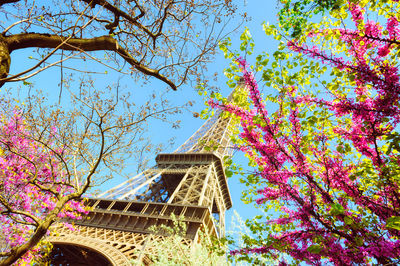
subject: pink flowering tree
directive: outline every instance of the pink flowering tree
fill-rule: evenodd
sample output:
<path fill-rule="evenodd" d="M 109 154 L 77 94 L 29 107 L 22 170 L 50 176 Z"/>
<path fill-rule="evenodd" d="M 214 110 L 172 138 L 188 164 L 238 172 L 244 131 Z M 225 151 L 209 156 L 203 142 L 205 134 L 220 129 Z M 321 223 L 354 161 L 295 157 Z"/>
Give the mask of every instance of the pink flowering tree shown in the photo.
<path fill-rule="evenodd" d="M 160 147 L 152 144 L 145 136 L 148 120 L 157 119 L 175 126 L 179 123 L 171 118 L 186 106 L 172 106 L 164 98 L 150 96 L 149 100 L 135 108 L 132 107 L 132 98 L 111 86 L 102 90 L 95 88 L 93 82 L 82 81 L 79 87 L 79 96 L 70 92 L 71 100 L 63 99 L 63 109 L 58 105 L 49 105 L 50 100 L 36 90 L 16 108 L 16 100 L 3 93 L 0 99 L 0 145 L 0 265 L 10 265 L 14 263 L 25 265 L 37 264 L 41 265 L 47 263 L 45 255 L 51 246 L 46 241 L 46 236 L 53 233 L 51 225 L 65 220 L 78 219 L 86 213 L 83 197 L 97 193 L 95 189 L 106 181 L 116 176 L 123 178 L 133 176 L 126 164 L 143 160 Z"/>
<path fill-rule="evenodd" d="M 0 125 L 0 227 L 1 242 L 0 265 L 8 265 L 14 262 L 19 258 L 18 264 L 30 264 L 41 259 L 39 254 L 43 252 L 46 245 L 42 240 L 51 225 L 56 219 L 66 217 L 77 219 L 83 214 L 87 213 L 80 198 L 84 190 L 78 190 L 71 184 L 68 174 L 63 165 L 68 154 L 60 148 L 52 149 L 52 143 L 57 137 L 57 129 L 53 127 L 48 131 L 46 144 L 33 139 L 29 126 L 17 110 L 11 115 L 2 117 Z"/>
<path fill-rule="evenodd" d="M 231 251 L 232 254 L 251 261 L 250 254 L 255 253 L 274 259 L 285 253 L 289 258 L 280 263 L 284 265 L 304 262 L 314 265 L 352 265 L 365 264 L 394 265 L 400 263 L 400 166 L 400 137 L 399 133 L 400 111 L 400 88 L 397 58 L 400 45 L 400 24 L 398 0 L 388 1 L 348 1 L 317 23 L 309 22 L 305 34 L 293 40 L 276 26 L 264 25 L 265 32 L 280 41 L 279 50 L 271 56 L 265 53 L 256 57 L 254 65 L 250 66 L 241 58 L 235 60 L 226 72 L 231 79 L 237 78 L 235 71 L 242 75 L 249 93 L 250 105 L 246 107 L 227 104 L 214 99 L 208 102 L 213 107 L 222 109 L 240 118 L 241 132 L 237 141 L 238 148 L 246 154 L 255 170 L 243 180 L 249 187 L 244 200 L 253 201 L 266 213 L 247 222 L 253 235 L 243 237 L 247 248 Z M 225 45 L 220 45 L 227 56 L 237 58 Z M 246 43 L 252 43 L 251 35 L 242 39 Z M 263 73 L 258 82 L 256 72 Z"/>

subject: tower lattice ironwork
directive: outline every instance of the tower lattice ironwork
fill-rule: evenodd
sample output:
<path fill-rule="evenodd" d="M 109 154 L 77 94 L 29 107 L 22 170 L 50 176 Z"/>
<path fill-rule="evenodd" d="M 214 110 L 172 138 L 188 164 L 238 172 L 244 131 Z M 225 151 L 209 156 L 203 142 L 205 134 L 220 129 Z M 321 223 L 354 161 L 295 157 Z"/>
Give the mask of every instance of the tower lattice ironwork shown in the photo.
<path fill-rule="evenodd" d="M 187 226 L 185 239 L 187 246 L 198 241 L 200 229 L 209 235 L 223 236 L 225 229 L 225 211 L 232 207 L 232 203 L 224 170 L 223 159 L 232 155 L 230 140 L 233 130 L 232 117 L 216 111 L 187 141 L 172 153 L 158 154 L 156 158 L 156 165 L 115 187 L 89 200 L 88 204 L 92 207 L 87 219 L 73 221 L 77 230 L 71 231 L 61 223 L 56 224 L 54 232 L 48 239 L 56 247 L 55 252 L 61 254 L 58 259 L 57 254 L 52 257 L 58 263 L 62 263 L 62 258 L 68 255 L 70 260 L 79 255 L 82 261 L 82 254 L 86 255 L 88 265 L 96 252 L 104 257 L 104 264 L 118 265 L 151 264 L 151 258 L 155 253 L 155 244 L 166 236 L 153 233 L 149 227 L 162 225 L 173 226 L 172 214 L 183 219 Z M 241 90 L 235 89 L 236 93 Z"/>

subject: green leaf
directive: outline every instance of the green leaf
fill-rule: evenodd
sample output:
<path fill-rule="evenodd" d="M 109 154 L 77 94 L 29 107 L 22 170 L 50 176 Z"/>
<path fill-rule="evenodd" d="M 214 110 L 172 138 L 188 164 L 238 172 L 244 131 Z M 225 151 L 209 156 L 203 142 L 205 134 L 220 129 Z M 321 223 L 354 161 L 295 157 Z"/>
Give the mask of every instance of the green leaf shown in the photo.
<path fill-rule="evenodd" d="M 400 216 L 393 216 L 389 218 L 386 221 L 386 228 L 394 229 L 399 230 L 400 230 Z"/>
<path fill-rule="evenodd" d="M 345 150 L 346 152 L 350 152 L 351 151 L 351 147 L 347 142 L 345 145 Z"/>
<path fill-rule="evenodd" d="M 331 206 L 331 209 L 329 213 L 334 216 L 340 215 L 344 213 L 344 207 L 341 205 L 336 203 Z"/>
<path fill-rule="evenodd" d="M 225 170 L 225 174 L 227 178 L 232 177 L 233 176 L 233 172 L 229 170 Z"/>
<path fill-rule="evenodd" d="M 354 222 L 353 221 L 350 217 L 345 216 L 347 217 L 344 217 L 344 221 L 346 225 L 350 225 Z"/>
<path fill-rule="evenodd" d="M 308 247 L 307 250 L 308 251 L 311 253 L 315 254 L 319 254 L 321 252 L 322 248 L 321 246 L 317 245 L 312 245 Z"/>
<path fill-rule="evenodd" d="M 344 150 L 343 145 L 338 145 L 336 148 L 336 150 L 340 153 L 344 153 Z"/>
<path fill-rule="evenodd" d="M 243 33 L 241 34 L 240 39 L 240 40 L 247 41 L 251 39 L 252 37 L 250 33 L 249 28 L 245 27 L 245 29 Z"/>

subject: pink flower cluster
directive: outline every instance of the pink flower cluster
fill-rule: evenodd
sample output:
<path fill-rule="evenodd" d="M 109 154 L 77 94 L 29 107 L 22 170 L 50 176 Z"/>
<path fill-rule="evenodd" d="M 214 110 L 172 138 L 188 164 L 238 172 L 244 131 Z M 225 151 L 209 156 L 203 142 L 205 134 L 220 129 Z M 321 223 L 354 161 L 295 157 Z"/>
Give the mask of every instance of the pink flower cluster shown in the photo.
<path fill-rule="evenodd" d="M 0 227 L 0 234 L 4 236 L 6 245 L 8 250 L 3 250 L 6 252 L 27 242 L 42 219 L 45 219 L 47 214 L 54 209 L 59 197 L 73 192 L 73 188 L 67 183 L 66 177 L 66 173 L 62 168 L 61 160 L 49 149 L 44 145 L 33 140 L 30 136 L 29 128 L 16 110 L 14 115 L 9 117 L 7 121 L 3 120 L 0 126 Z M 81 202 L 74 201 L 70 201 L 59 215 L 60 217 L 67 216 L 74 218 L 79 218 L 81 213 L 86 213 Z M 24 256 L 20 261 L 22 264 L 31 262 L 39 254 L 40 248 L 36 247 Z M 55 137 L 56 129 L 52 129 L 50 135 Z M 50 139 L 47 143 L 51 143 Z"/>
<path fill-rule="evenodd" d="M 388 65 L 385 58 L 390 52 L 392 47 L 398 41 L 400 30 L 399 23 L 395 17 L 389 17 L 386 27 L 389 37 L 382 37 L 383 28 L 372 20 L 365 21 L 363 29 L 352 30 L 346 29 L 339 29 L 342 41 L 346 43 L 348 48 L 347 53 L 351 60 L 346 60 L 329 54 L 315 46 L 300 45 L 292 41 L 288 42 L 288 47 L 296 52 L 300 52 L 346 72 L 354 76 L 356 85 L 354 89 L 355 97 L 351 98 L 332 92 L 336 98 L 332 101 L 326 101 L 319 99 L 299 99 L 303 102 L 312 101 L 328 106 L 338 116 L 352 115 L 352 127 L 347 129 L 340 128 L 336 131 L 353 142 L 358 151 L 367 156 L 372 156 L 376 165 L 380 164 L 382 159 L 373 146 L 376 139 L 387 134 L 398 125 L 400 118 L 400 109 L 397 103 L 400 101 L 400 85 L 397 65 Z M 350 8 L 353 20 L 357 26 L 364 18 L 363 14 L 365 11 L 357 5 L 351 3 Z M 387 118 L 392 123 L 386 123 Z M 364 127 L 365 122 L 370 126 Z"/>
<path fill-rule="evenodd" d="M 400 216 L 400 192 L 398 183 L 391 175 L 392 162 L 400 162 L 398 156 L 383 147 L 382 143 L 388 135 L 395 133 L 400 121 L 400 93 L 399 72 L 396 65 L 385 58 L 397 42 L 400 31 L 399 23 L 393 16 L 387 20 L 386 29 L 388 36 L 383 36 L 383 27 L 365 18 L 363 9 L 355 4 L 350 4 L 350 11 L 357 30 L 339 29 L 341 39 L 347 46 L 347 58 L 340 58 L 315 46 L 310 47 L 293 41 L 287 43 L 291 50 L 313 58 L 338 69 L 354 79 L 353 92 L 345 95 L 341 92 L 329 91 L 332 99 L 327 99 L 297 94 L 295 88 L 289 88 L 282 98 L 296 106 L 283 115 L 280 111 L 270 115 L 260 94 L 256 80 L 243 59 L 238 59 L 251 103 L 249 110 L 230 104 L 225 105 L 214 101 L 209 102 L 211 106 L 234 114 L 240 118 L 241 128 L 240 138 L 246 143 L 238 148 L 248 155 L 257 165 L 258 175 L 264 179 L 268 185 L 258 190 L 260 196 L 256 202 L 264 206 L 279 201 L 283 206 L 279 217 L 267 221 L 266 225 L 279 224 L 283 229 L 279 233 L 267 235 L 261 246 L 231 251 L 232 255 L 257 253 L 270 254 L 286 253 L 294 259 L 316 265 L 322 265 L 328 261 L 336 265 L 349 265 L 374 263 L 386 265 L 399 263 L 400 251 L 400 231 L 386 228 L 386 221 L 393 216 Z M 327 133 L 323 127 L 317 127 L 314 132 L 306 131 L 302 123 L 306 120 L 300 117 L 300 106 L 324 109 L 333 117 L 333 132 Z M 338 143 L 347 144 L 353 152 L 360 154 L 363 160 L 357 161 L 349 160 Z M 344 118 L 350 118 L 352 123 L 344 123 Z M 310 34 L 309 39 L 324 32 Z M 330 147 L 338 145 L 337 150 Z M 315 137 L 307 138 L 311 133 Z"/>

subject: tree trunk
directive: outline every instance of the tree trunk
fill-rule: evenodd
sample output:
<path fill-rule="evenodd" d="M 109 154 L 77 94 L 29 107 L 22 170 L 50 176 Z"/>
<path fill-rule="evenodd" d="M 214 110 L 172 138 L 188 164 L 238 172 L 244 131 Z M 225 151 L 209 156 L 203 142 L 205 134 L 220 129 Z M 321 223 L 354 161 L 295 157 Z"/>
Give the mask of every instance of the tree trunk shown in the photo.
<path fill-rule="evenodd" d="M 9 72 L 11 60 L 10 53 L 8 46 L 8 44 L 5 39 L 5 37 L 0 34 L 0 79 L 6 78 Z M 5 83 L 4 81 L 0 81 L 0 88 Z"/>

